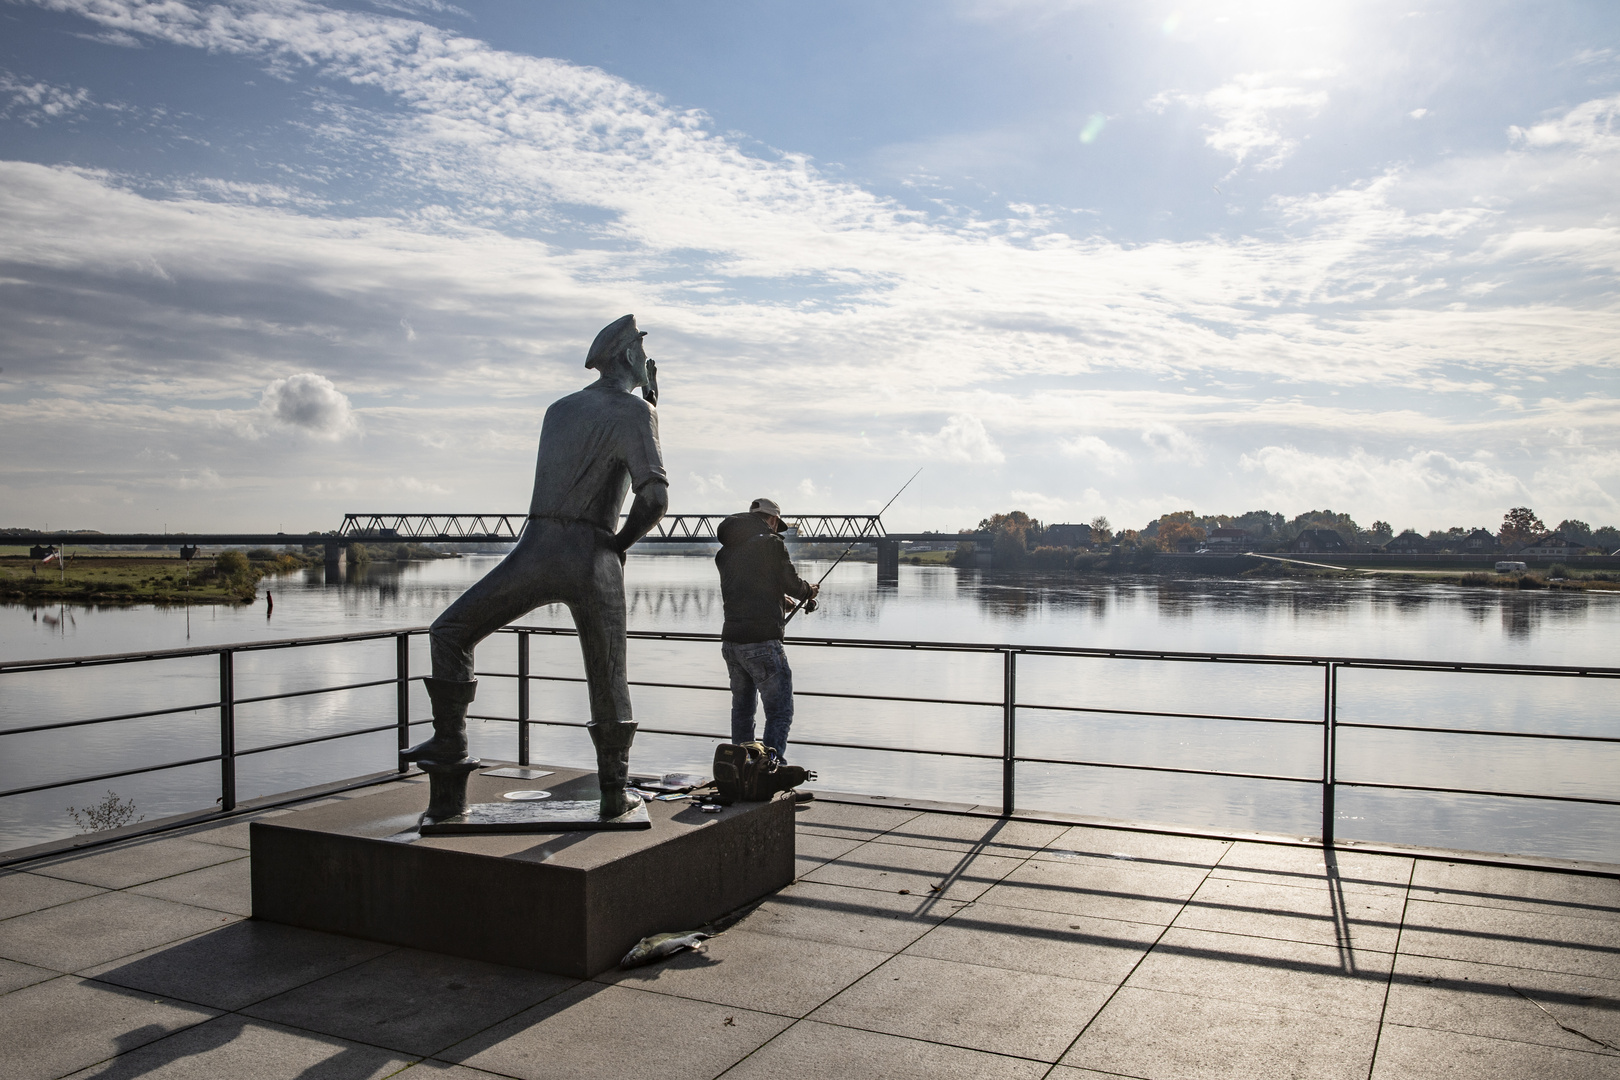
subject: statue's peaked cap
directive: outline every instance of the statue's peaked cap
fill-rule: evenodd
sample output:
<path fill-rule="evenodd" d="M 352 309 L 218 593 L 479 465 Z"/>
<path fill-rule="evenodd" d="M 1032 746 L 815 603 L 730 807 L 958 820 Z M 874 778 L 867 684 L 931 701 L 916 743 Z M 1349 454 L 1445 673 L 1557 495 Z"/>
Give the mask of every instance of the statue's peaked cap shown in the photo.
<path fill-rule="evenodd" d="M 646 332 L 638 331 L 634 314 L 627 314 L 602 329 L 598 334 L 590 347 L 585 366 L 593 369 L 598 363 L 615 355 L 635 340 L 646 336 Z"/>

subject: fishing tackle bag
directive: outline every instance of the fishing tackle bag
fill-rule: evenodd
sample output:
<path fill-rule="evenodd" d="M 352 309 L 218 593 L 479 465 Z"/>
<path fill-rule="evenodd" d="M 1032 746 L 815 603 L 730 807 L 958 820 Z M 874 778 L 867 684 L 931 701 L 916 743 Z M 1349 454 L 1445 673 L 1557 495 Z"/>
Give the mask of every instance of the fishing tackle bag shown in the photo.
<path fill-rule="evenodd" d="M 761 742 L 742 744 L 723 743 L 717 746 L 712 770 L 718 794 L 715 801 L 725 805 L 735 802 L 766 801 L 777 792 L 789 790 L 815 778 L 815 773 L 798 766 L 781 763 L 770 754 Z"/>

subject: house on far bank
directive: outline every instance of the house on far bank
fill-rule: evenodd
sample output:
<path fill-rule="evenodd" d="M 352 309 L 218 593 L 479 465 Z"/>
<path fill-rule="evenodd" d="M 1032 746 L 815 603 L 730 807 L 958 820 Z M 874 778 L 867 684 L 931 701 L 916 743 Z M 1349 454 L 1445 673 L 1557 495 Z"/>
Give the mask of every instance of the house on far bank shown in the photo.
<path fill-rule="evenodd" d="M 1579 555 L 1585 547 L 1557 533 L 1550 533 L 1538 538 L 1519 550 L 1517 554 L 1526 556 L 1555 558 Z"/>
<path fill-rule="evenodd" d="M 1387 543 L 1384 548 L 1386 553 L 1409 555 L 1434 553 L 1435 545 L 1420 534 L 1412 530 L 1407 530 Z"/>
<path fill-rule="evenodd" d="M 1045 526 L 1043 540 L 1049 546 L 1076 548 L 1090 547 L 1092 543 L 1092 527 L 1088 524 L 1061 523 Z"/>
<path fill-rule="evenodd" d="M 1496 536 L 1484 528 L 1476 528 L 1463 539 L 1459 549 L 1463 552 L 1472 554 L 1476 553 L 1481 554 L 1493 553 L 1499 550 L 1500 545 Z"/>
<path fill-rule="evenodd" d="M 1307 529 L 1301 531 L 1291 544 L 1290 551 L 1297 553 L 1342 553 L 1348 550 L 1348 546 L 1336 530 L 1324 529 Z"/>
<path fill-rule="evenodd" d="M 1218 527 L 1208 530 L 1204 543 L 1205 547 L 1212 551 L 1245 551 L 1252 550 L 1254 543 L 1253 537 L 1244 529 L 1224 527 Z"/>

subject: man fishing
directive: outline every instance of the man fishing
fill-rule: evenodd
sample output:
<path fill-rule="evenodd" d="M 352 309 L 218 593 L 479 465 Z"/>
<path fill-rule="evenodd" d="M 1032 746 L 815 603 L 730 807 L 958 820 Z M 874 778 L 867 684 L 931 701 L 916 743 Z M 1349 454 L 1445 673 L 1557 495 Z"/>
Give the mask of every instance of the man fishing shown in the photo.
<path fill-rule="evenodd" d="M 813 600 L 820 585 L 808 583 L 796 573 L 779 533 L 782 527 L 780 506 L 768 498 L 755 499 L 747 512 L 728 516 L 716 532 L 722 546 L 716 557 L 721 580 L 724 615 L 721 650 L 728 668 L 732 698 L 731 731 L 733 744 L 754 742 L 756 699 L 763 702 L 765 719 L 763 743 L 778 762 L 783 760 L 794 708 L 791 671 L 782 642 L 786 617 L 800 602 Z"/>
<path fill-rule="evenodd" d="M 596 748 L 602 817 L 614 819 L 640 803 L 625 790 L 634 733 L 626 666 L 626 616 L 623 569 L 626 551 L 661 519 L 668 505 L 667 480 L 658 439 L 656 365 L 646 356 L 633 315 L 626 315 L 601 330 L 590 348 L 585 366 L 598 372 L 597 382 L 550 405 L 543 421 L 529 518 L 520 540 L 507 557 L 449 607 L 430 627 L 432 675 L 424 681 L 433 709 L 433 737 L 401 754 L 405 760 L 445 764 L 467 759 L 465 716 L 477 690 L 473 662 L 475 644 L 540 605 L 561 602 L 569 608 L 580 634 L 591 716 L 587 730 Z M 628 490 L 636 495 L 626 522 L 619 526 L 619 512 Z M 641 400 L 629 393 L 640 387 Z"/>

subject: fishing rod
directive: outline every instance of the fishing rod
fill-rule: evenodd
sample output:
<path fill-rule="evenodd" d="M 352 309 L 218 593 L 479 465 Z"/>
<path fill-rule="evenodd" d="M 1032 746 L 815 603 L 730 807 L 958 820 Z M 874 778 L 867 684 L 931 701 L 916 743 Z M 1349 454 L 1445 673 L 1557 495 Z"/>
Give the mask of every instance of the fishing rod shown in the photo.
<path fill-rule="evenodd" d="M 867 538 L 864 535 L 853 540 L 815 584 L 817 589 L 852 550 L 855 544 Z M 891 506 L 922 471 L 922 467 L 919 468 L 884 506 L 876 517 L 880 519 L 882 514 Z M 783 627 L 803 608 L 808 612 L 815 610 L 814 606 L 805 607 L 807 604 L 814 605 L 814 598 L 799 600 L 785 618 Z"/>

